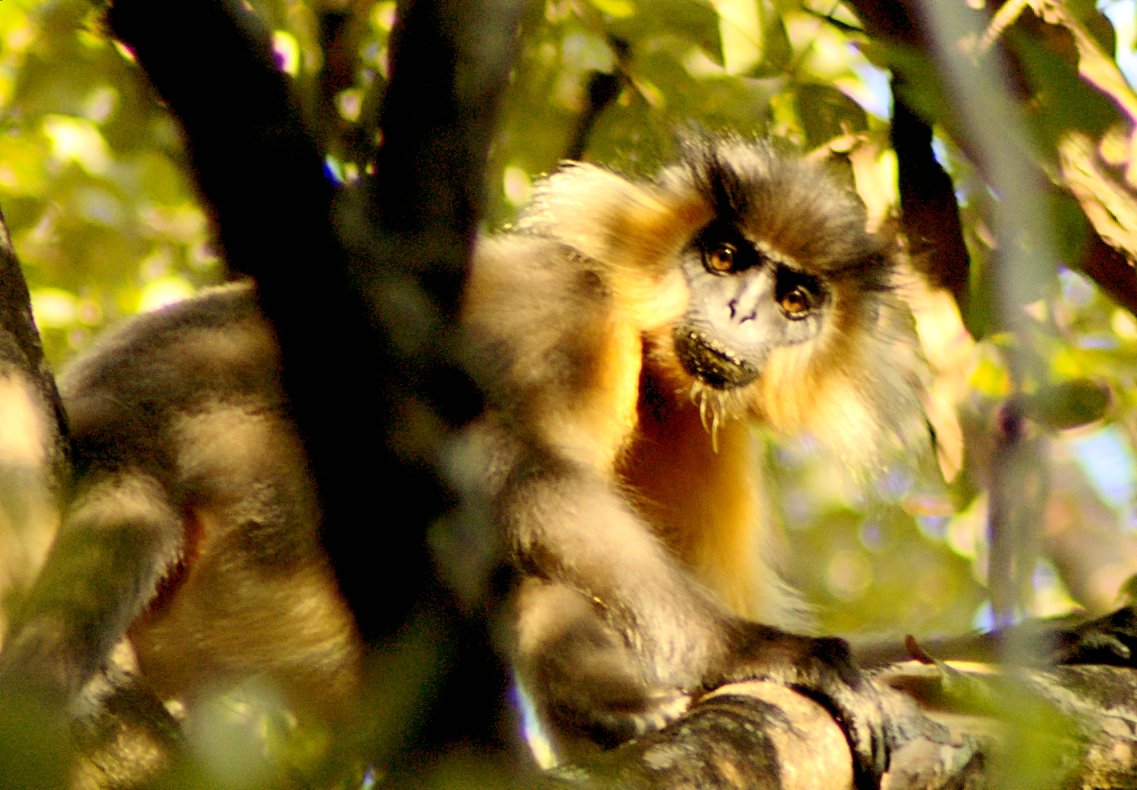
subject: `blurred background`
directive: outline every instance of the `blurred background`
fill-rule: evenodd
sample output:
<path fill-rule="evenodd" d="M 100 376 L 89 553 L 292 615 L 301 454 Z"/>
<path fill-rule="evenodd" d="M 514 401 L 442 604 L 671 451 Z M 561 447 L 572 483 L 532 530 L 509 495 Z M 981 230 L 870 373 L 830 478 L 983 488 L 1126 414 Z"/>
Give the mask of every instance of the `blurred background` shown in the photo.
<path fill-rule="evenodd" d="M 779 136 L 840 160 L 865 202 L 873 225 L 886 231 L 902 225 L 889 69 L 904 69 L 903 101 L 932 128 L 934 159 L 950 176 L 966 255 L 945 289 L 925 284 L 938 252 L 909 235 L 914 271 L 907 286 L 934 376 L 928 416 L 937 440 L 925 458 L 895 458 L 887 467 L 854 477 L 807 439 L 788 444 L 766 436 L 771 503 L 785 527 L 786 573 L 816 608 L 820 629 L 831 632 L 954 633 L 994 622 L 988 567 L 994 533 L 1003 616 L 1109 609 L 1137 565 L 1135 486 L 1137 337 L 1130 258 L 1137 211 L 1133 124 L 1137 101 L 1126 77 L 1135 66 L 1133 1 L 1026 4 L 941 3 L 913 26 L 914 3 L 893 4 L 896 18 L 881 20 L 883 4 L 772 0 L 551 0 L 531 5 L 487 179 L 487 230 L 509 224 L 539 178 L 565 158 L 586 158 L 629 173 L 650 173 L 674 154 L 677 133 L 697 129 Z M 0 0 L 0 202 L 31 288 L 34 311 L 52 363 L 60 367 L 110 322 L 179 299 L 226 278 L 188 174 L 178 131 L 129 55 L 102 32 L 96 4 L 69 0 Z M 251 0 L 325 147 L 329 175 L 349 183 L 366 171 L 378 134 L 372 123 L 384 83 L 394 2 Z M 968 79 L 966 68 L 991 69 L 992 79 Z M 1008 44 L 1005 60 L 982 58 Z"/>

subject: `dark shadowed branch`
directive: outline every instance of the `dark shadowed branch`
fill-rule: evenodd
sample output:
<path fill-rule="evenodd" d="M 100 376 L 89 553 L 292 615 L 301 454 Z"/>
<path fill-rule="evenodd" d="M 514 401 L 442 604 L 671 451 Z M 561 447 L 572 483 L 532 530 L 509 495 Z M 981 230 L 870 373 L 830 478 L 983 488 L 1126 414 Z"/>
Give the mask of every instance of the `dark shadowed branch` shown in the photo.
<path fill-rule="evenodd" d="M 491 645 L 485 618 L 490 599 L 461 601 L 439 580 L 427 546 L 426 528 L 456 504 L 456 496 L 438 470 L 449 429 L 477 412 L 477 393 L 458 358 L 456 334 L 451 329 L 481 203 L 482 172 L 500 93 L 505 85 L 520 2 L 413 2 L 401 10 L 385 107 L 379 178 L 366 198 L 333 182 L 288 83 L 276 65 L 267 34 L 240 3 L 218 0 L 177 2 L 159 7 L 141 0 L 120 0 L 108 13 L 112 31 L 133 53 L 183 128 L 194 174 L 212 216 L 229 267 L 256 279 L 263 308 L 276 327 L 284 361 L 286 390 L 307 449 L 325 517 L 323 539 L 366 641 L 376 646 L 398 633 L 430 633 L 434 663 L 422 687 L 441 688 L 435 709 L 448 712 L 421 718 L 424 749 L 464 739 L 494 738 L 505 673 Z M 209 57 L 199 58 L 202 42 L 208 42 Z M 421 103 L 424 89 L 431 99 L 425 112 Z M 459 668 L 461 681 L 444 682 Z"/>
<path fill-rule="evenodd" d="M 909 243 L 914 265 L 933 286 L 948 289 L 962 309 L 966 310 L 968 294 L 969 258 L 952 181 L 935 158 L 932 147 L 932 129 L 898 98 L 894 89 L 893 122 L 890 131 L 891 142 L 896 153 L 902 226 Z"/>

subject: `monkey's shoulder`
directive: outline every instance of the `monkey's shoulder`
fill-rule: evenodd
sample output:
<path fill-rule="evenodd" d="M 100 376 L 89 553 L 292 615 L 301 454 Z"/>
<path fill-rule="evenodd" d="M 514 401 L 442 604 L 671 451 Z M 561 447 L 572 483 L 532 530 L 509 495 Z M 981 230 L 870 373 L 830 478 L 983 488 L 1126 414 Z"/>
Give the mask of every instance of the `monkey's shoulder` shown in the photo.
<path fill-rule="evenodd" d="M 488 369 L 490 390 L 501 388 L 508 399 L 519 398 L 532 405 L 538 392 L 541 404 L 578 388 L 603 355 L 619 310 L 610 279 L 598 263 L 558 240 L 520 232 L 482 238 L 478 245 L 463 301 L 462 323 L 476 351 L 475 357 Z"/>
<path fill-rule="evenodd" d="M 544 315 L 580 316 L 601 309 L 611 295 L 610 279 L 600 264 L 560 240 L 536 234 L 510 232 L 486 236 L 478 241 L 466 290 L 464 317 L 468 323 L 482 321 L 496 322 L 503 309 L 511 310 L 521 322 Z"/>

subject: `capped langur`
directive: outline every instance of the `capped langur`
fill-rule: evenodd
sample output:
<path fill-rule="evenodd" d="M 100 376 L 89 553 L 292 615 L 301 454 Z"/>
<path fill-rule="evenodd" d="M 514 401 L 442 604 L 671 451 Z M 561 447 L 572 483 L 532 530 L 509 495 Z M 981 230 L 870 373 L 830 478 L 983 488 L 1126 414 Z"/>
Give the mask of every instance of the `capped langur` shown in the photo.
<path fill-rule="evenodd" d="M 105 335 L 58 378 L 70 427 L 75 479 L 63 523 L 40 577 L 15 616 L 0 658 L 0 680 L 29 682 L 34 689 L 73 697 L 102 664 L 119 639 L 129 636 L 147 686 L 160 696 L 192 703 L 194 696 L 249 677 L 269 677 L 297 711 L 329 716 L 355 692 L 360 650 L 353 622 L 318 540 L 316 498 L 301 443 L 286 413 L 274 335 L 248 286 L 229 286 L 133 320 Z"/>
<path fill-rule="evenodd" d="M 760 425 L 787 434 L 810 432 L 851 462 L 870 467 L 884 459 L 890 445 L 923 453 L 931 445 L 921 404 L 923 364 L 910 317 L 894 289 L 897 249 L 888 239 L 867 233 L 864 208 L 853 191 L 830 172 L 770 143 L 720 138 L 690 142 L 682 161 L 649 180 L 629 180 L 595 165 L 569 164 L 542 183 L 511 234 L 482 240 L 467 292 L 465 323 L 492 367 L 491 409 L 481 428 L 498 462 L 490 475 L 491 495 L 523 579 L 516 594 L 516 668 L 556 746 L 571 749 L 573 736 L 610 743 L 666 724 L 706 690 L 732 679 L 767 676 L 807 690 L 841 715 L 855 755 L 859 782 L 872 780 L 888 762 L 879 711 L 842 641 L 795 635 L 803 623 L 799 600 L 779 579 L 755 481 L 760 463 L 751 430 Z"/>
<path fill-rule="evenodd" d="M 463 320 L 490 374 L 489 409 L 464 438 L 490 458 L 485 484 L 520 578 L 515 594 L 515 667 L 546 726 L 560 746 L 577 740 L 610 743 L 665 725 L 708 689 L 729 680 L 765 676 L 805 689 L 842 716 L 862 779 L 872 780 L 888 763 L 880 709 L 839 640 L 801 636 L 800 603 L 775 572 L 755 479 L 760 465 L 750 430 L 756 425 L 787 433 L 810 432 L 851 460 L 871 465 L 892 445 L 926 440 L 920 401 L 921 368 L 909 317 L 894 290 L 895 247 L 866 231 L 864 210 L 852 190 L 825 170 L 769 143 L 715 137 L 688 143 L 683 160 L 648 180 L 632 180 L 592 165 L 570 164 L 544 181 L 512 231 L 480 240 L 465 298 Z M 277 353 L 251 287 L 224 288 L 129 323 L 97 345 L 62 377 L 79 478 L 52 560 L 10 633 L 0 671 L 38 673 L 68 695 L 76 692 L 123 634 L 134 642 L 144 677 L 160 694 L 188 698 L 218 678 L 267 673 L 305 705 L 350 696 L 361 651 L 317 539 L 317 507 L 300 443 L 282 405 Z"/>

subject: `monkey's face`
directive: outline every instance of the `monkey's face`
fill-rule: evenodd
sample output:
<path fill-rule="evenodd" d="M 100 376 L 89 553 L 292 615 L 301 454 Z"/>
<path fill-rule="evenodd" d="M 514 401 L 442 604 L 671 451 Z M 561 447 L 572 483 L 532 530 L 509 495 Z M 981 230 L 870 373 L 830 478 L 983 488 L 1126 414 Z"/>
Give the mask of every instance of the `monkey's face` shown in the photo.
<path fill-rule="evenodd" d="M 731 223 L 714 220 L 700 232 L 683 255 L 682 267 L 691 292 L 688 312 L 672 331 L 677 359 L 687 373 L 716 390 L 744 387 L 754 381 L 760 374 L 772 349 L 808 342 L 818 334 L 830 297 L 828 286 L 823 279 L 803 271 L 797 263 L 751 239 Z"/>
<path fill-rule="evenodd" d="M 908 310 L 892 289 L 896 242 L 867 233 L 864 207 L 850 186 L 825 168 L 770 143 L 731 137 L 688 140 L 681 162 L 648 181 L 630 179 L 593 165 L 577 164 L 562 169 L 540 184 L 533 202 L 517 222 L 520 235 L 555 242 L 555 250 L 571 249 L 570 271 L 586 270 L 595 276 L 605 301 L 604 334 L 616 327 L 632 330 L 643 343 L 643 364 L 682 408 L 693 400 L 711 431 L 727 420 L 747 420 L 783 433 L 811 432 L 846 456 L 867 455 L 890 433 L 906 446 L 927 438 L 920 399 L 924 369 Z M 620 392 L 638 387 L 641 367 L 608 364 L 626 357 L 615 352 L 597 356 L 596 370 L 634 373 L 602 380 L 621 380 Z M 525 278 L 535 277 L 524 254 L 516 258 Z M 517 290 L 505 278 L 493 292 Z"/>
<path fill-rule="evenodd" d="M 667 194 L 696 196 L 703 216 L 678 249 L 676 263 L 687 286 L 685 309 L 663 331 L 652 334 L 653 355 L 711 416 L 713 423 L 732 418 L 755 419 L 779 430 L 796 431 L 832 409 L 817 407 L 820 398 L 849 413 L 858 408 L 854 401 L 891 397 L 892 387 L 867 387 L 865 379 L 879 377 L 879 361 L 867 366 L 865 357 L 885 331 L 880 318 L 889 299 L 893 260 L 881 240 L 866 232 L 864 209 L 852 190 L 823 168 L 763 145 L 717 140 L 689 152 L 685 164 L 662 175 L 659 184 Z"/>

